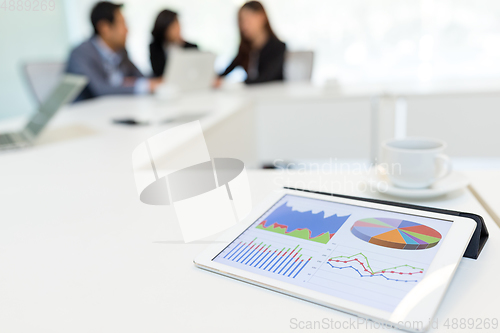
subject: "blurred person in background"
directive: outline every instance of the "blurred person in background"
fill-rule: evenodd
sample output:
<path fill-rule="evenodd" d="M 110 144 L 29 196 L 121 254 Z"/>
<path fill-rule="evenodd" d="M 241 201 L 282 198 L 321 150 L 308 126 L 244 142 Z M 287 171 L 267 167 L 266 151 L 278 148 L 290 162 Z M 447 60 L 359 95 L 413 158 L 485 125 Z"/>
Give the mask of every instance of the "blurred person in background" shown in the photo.
<path fill-rule="evenodd" d="M 169 49 L 176 47 L 187 49 L 192 48 L 196 49 L 198 45 L 187 42 L 182 38 L 181 31 L 181 27 L 179 22 L 177 13 L 170 10 L 163 10 L 158 14 L 152 31 L 153 41 L 150 45 L 150 59 L 154 77 L 161 77 L 164 72 L 168 58 Z"/>
<path fill-rule="evenodd" d="M 278 39 L 272 29 L 266 12 L 262 4 L 257 1 L 251 1 L 244 4 L 240 9 L 238 13 L 238 20 L 240 35 L 240 42 L 238 54 L 229 66 L 219 77 L 215 84 L 216 87 L 221 86 L 222 78 L 228 74 L 237 67 L 240 66 L 246 71 L 247 77 L 244 83 L 251 84 L 283 80 L 283 69 L 286 45 Z"/>
<path fill-rule="evenodd" d="M 144 94 L 153 92 L 162 81 L 158 79 L 146 79 L 131 61 L 128 56 L 125 46 L 128 31 L 124 17 L 121 11 L 122 4 L 116 4 L 108 2 L 98 2 L 93 8 L 91 14 L 91 22 L 94 29 L 94 35 L 73 50 L 70 55 L 66 70 L 69 73 L 84 75 L 88 78 L 89 83 L 76 100 L 82 100 L 104 95 L 121 94 Z"/>

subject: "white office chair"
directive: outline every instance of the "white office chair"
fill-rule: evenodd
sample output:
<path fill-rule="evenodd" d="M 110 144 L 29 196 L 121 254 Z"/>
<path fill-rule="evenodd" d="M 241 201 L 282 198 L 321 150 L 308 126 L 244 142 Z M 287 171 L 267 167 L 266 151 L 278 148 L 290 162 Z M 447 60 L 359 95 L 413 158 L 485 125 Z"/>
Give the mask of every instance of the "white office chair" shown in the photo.
<path fill-rule="evenodd" d="M 64 72 L 66 64 L 63 62 L 31 62 L 25 64 L 24 68 L 29 85 L 38 103 L 42 103 L 49 95 L 59 82 Z"/>
<path fill-rule="evenodd" d="M 286 81 L 310 81 L 312 74 L 314 58 L 314 51 L 288 51 L 285 56 L 284 73 L 284 77 Z"/>

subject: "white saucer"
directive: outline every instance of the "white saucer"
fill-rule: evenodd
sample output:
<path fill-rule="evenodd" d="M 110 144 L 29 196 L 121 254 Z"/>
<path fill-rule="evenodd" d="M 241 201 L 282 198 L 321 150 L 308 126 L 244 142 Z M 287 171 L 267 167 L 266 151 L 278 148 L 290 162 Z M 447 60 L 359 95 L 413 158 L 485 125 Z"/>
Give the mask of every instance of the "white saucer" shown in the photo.
<path fill-rule="evenodd" d="M 371 172 L 369 183 L 381 193 L 397 197 L 417 199 L 426 199 L 438 197 L 463 188 L 469 185 L 470 181 L 465 175 L 459 172 L 453 171 L 449 175 L 433 184 L 431 187 L 422 189 L 410 189 L 397 187 L 390 183 L 386 176 Z"/>

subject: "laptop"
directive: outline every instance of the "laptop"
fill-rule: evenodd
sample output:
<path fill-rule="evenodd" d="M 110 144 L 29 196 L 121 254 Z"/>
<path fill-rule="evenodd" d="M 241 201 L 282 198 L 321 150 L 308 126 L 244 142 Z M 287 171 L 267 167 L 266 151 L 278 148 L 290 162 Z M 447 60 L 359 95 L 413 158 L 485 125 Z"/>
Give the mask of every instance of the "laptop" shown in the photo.
<path fill-rule="evenodd" d="M 166 84 L 175 88 L 182 92 L 189 91 L 203 90 L 211 88 L 216 77 L 214 66 L 216 55 L 210 52 L 204 52 L 194 49 L 184 49 L 172 48 L 169 52 L 168 61 L 166 65 L 166 69 L 164 75 L 164 79 Z"/>
<path fill-rule="evenodd" d="M 0 134 L 0 149 L 7 149 L 18 148 L 31 145 L 43 130 L 50 120 L 63 105 L 75 99 L 77 95 L 81 92 L 88 82 L 84 76 L 77 75 L 65 74 L 56 87 L 44 102 L 40 105 L 37 113 L 30 119 L 25 128 L 20 131 L 8 133 Z"/>

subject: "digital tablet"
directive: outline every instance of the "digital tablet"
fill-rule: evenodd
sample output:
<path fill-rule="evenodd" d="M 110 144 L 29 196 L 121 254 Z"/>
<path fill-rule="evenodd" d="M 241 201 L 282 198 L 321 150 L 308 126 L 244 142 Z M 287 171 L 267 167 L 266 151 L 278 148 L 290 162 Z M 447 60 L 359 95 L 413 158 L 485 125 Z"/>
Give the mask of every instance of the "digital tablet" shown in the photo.
<path fill-rule="evenodd" d="M 377 321 L 385 325 L 416 332 L 426 331 L 444 295 L 476 227 L 476 222 L 468 218 L 337 197 L 291 190 L 283 190 L 272 194 L 249 214 L 245 220 L 229 230 L 222 238 L 231 240 L 226 243 L 213 244 L 193 261 L 198 267 L 325 306 Z"/>

